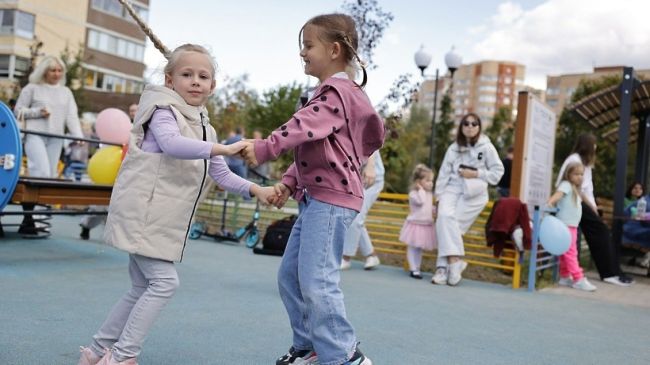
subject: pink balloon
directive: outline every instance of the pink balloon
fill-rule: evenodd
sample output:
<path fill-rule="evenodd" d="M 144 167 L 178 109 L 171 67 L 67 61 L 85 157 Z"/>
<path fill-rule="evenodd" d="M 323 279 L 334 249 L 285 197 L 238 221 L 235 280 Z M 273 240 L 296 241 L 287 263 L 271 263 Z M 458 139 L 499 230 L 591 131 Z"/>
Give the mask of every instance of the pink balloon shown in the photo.
<path fill-rule="evenodd" d="M 119 109 L 115 108 L 107 108 L 100 112 L 97 116 L 95 127 L 96 132 L 100 140 L 115 143 L 126 144 L 128 143 L 131 126 L 130 118 L 126 113 Z"/>

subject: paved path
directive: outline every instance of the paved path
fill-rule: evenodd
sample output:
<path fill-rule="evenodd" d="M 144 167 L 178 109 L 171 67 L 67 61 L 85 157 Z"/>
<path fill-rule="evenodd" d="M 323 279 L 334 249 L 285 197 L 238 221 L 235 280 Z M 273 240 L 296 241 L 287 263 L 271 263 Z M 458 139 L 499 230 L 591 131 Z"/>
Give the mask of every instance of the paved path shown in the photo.
<path fill-rule="evenodd" d="M 343 274 L 343 285 L 349 317 L 355 326 L 364 351 L 379 365 L 432 364 L 647 364 L 650 357 L 650 313 L 647 300 L 623 302 L 591 295 L 560 289 L 531 293 L 499 285 L 465 280 L 458 288 L 431 285 L 428 281 L 409 279 L 401 269 L 384 266 L 373 272 L 364 272 L 356 261 L 352 269 Z M 79 345 L 87 344 L 114 302 L 128 288 L 127 255 L 99 244 L 100 230 L 91 232 L 91 241 L 78 241 L 77 217 L 56 217 L 52 237 L 46 240 L 25 240 L 11 233 L 0 241 L 0 365 L 76 364 Z M 287 318 L 277 293 L 275 277 L 280 258 L 254 255 L 245 247 L 200 240 L 190 243 L 183 263 L 178 265 L 181 287 L 152 330 L 139 360 L 141 365 L 192 364 L 270 364 L 289 347 L 291 336 Z M 648 293 L 649 285 L 642 283 L 627 291 L 600 283 L 599 288 L 632 296 L 633 291 Z"/>

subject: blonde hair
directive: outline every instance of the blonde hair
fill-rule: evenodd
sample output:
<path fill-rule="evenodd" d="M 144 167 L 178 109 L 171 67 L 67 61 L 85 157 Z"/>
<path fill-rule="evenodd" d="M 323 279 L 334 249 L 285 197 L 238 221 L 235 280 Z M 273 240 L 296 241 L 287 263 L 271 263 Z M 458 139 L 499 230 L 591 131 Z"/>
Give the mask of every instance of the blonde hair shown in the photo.
<path fill-rule="evenodd" d="M 574 204 L 578 205 L 580 193 L 580 187 L 576 186 L 570 179 L 570 175 L 577 169 L 582 168 L 584 173 L 584 165 L 580 162 L 573 162 L 568 164 L 562 176 L 562 181 L 566 181 L 570 183 L 575 196 Z"/>
<path fill-rule="evenodd" d="M 362 68 L 363 76 L 362 82 L 359 86 L 363 88 L 367 82 L 367 73 L 364 62 L 360 58 L 357 52 L 358 44 L 358 35 L 354 19 L 348 15 L 339 13 L 333 13 L 331 14 L 325 14 L 316 16 L 307 21 L 300 30 L 299 35 L 299 47 L 302 47 L 302 37 L 305 27 L 312 25 L 318 27 L 319 31 L 319 38 L 323 41 L 331 43 L 338 42 L 341 46 L 343 54 L 347 63 L 345 72 L 350 76 L 355 76 L 358 68 Z"/>
<path fill-rule="evenodd" d="M 29 76 L 29 82 L 33 84 L 39 84 L 44 83 L 44 78 L 49 69 L 55 66 L 55 65 L 59 65 L 62 69 L 63 75 L 59 82 L 62 87 L 66 84 L 66 67 L 62 60 L 55 56 L 45 56 L 39 63 L 32 73 Z"/>
<path fill-rule="evenodd" d="M 433 171 L 427 166 L 424 164 L 420 163 L 415 166 L 415 167 L 411 175 L 411 181 L 410 190 L 414 190 L 416 185 L 416 181 L 423 179 L 430 174 L 430 175 L 434 175 Z"/>
<path fill-rule="evenodd" d="M 204 47 L 199 45 L 193 44 L 184 44 L 178 47 L 167 56 L 168 62 L 164 69 L 164 75 L 171 75 L 179 59 L 183 53 L 190 52 L 194 52 L 202 54 L 208 57 L 210 64 L 212 68 L 212 80 L 215 80 L 216 74 L 216 65 L 214 60 L 212 56 L 208 50 Z"/>

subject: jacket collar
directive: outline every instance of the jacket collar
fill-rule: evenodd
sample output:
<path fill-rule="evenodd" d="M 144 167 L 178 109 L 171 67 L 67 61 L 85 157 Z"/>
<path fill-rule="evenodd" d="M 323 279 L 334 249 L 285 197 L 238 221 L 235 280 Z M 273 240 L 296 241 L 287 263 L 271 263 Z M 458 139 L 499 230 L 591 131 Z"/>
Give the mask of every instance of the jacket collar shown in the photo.
<path fill-rule="evenodd" d="M 155 85 L 147 85 L 142 94 L 138 110 L 145 112 L 151 108 L 167 108 L 172 107 L 182 114 L 188 123 L 194 125 L 206 124 L 209 122 L 207 110 L 204 106 L 192 106 L 187 104 L 178 93 L 173 90 L 163 86 Z M 136 124 L 143 124 L 149 120 L 141 120 L 137 117 L 142 117 L 142 115 L 136 115 Z"/>

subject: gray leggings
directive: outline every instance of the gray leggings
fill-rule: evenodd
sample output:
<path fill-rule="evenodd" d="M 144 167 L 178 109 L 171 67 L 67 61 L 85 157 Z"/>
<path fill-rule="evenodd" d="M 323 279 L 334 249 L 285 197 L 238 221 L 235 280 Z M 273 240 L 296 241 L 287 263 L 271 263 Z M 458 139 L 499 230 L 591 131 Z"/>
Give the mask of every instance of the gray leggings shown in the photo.
<path fill-rule="evenodd" d="M 100 355 L 104 353 L 105 349 L 112 349 L 114 358 L 120 362 L 139 355 L 144 340 L 150 328 L 165 305 L 173 295 L 179 285 L 178 275 L 173 262 L 155 259 L 133 254 L 129 254 L 129 272 L 132 284 L 131 288 L 114 306 L 102 326 L 93 337 L 93 341 L 90 347 L 96 354 Z"/>

